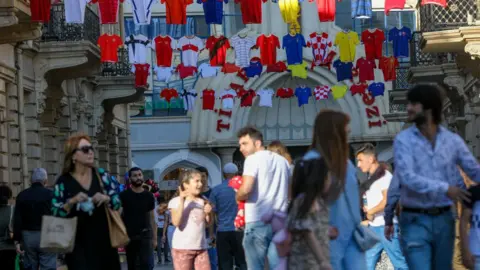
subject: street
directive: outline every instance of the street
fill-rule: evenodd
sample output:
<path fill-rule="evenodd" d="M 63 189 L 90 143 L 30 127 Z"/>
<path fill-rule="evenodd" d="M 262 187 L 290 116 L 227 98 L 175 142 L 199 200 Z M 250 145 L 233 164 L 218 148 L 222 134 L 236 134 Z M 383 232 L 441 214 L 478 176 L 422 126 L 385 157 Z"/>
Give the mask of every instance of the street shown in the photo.
<path fill-rule="evenodd" d="M 154 269 L 155 270 L 173 270 L 173 266 L 172 264 L 160 265 L 157 264 Z M 123 264 L 122 262 L 122 270 L 127 270 L 127 265 L 125 261 Z"/>

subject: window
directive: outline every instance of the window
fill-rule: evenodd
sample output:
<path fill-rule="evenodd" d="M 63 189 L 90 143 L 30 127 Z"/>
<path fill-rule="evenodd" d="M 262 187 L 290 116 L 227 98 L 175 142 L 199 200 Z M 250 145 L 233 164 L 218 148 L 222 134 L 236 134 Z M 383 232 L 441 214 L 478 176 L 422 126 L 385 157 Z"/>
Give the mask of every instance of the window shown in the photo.
<path fill-rule="evenodd" d="M 210 34 L 210 27 L 206 24 L 204 16 L 188 16 L 186 25 L 171 25 L 166 23 L 166 17 L 152 17 L 150 25 L 135 25 L 132 17 L 125 17 L 125 31 L 127 36 L 131 35 L 140 34 L 152 39 L 159 35 L 169 35 L 177 39 L 185 35 L 195 35 L 201 38 L 207 38 Z"/>
<path fill-rule="evenodd" d="M 140 110 L 139 114 L 133 117 L 155 117 L 178 116 L 183 116 L 187 114 L 184 108 L 183 101 L 182 97 L 176 98 L 172 98 L 169 104 L 164 99 L 160 98 L 160 91 L 154 91 L 154 94 L 145 94 L 145 104 L 141 110 Z"/>

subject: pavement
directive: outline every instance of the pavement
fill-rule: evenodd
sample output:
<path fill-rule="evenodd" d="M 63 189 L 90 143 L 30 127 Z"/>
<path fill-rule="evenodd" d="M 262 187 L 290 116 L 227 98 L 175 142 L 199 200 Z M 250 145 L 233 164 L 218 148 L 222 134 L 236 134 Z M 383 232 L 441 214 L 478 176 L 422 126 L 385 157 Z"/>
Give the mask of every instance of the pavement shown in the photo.
<path fill-rule="evenodd" d="M 160 264 L 162 265 L 156 264 L 154 270 L 172 270 L 174 269 L 172 264 L 171 263 L 169 264 Z M 127 265 L 126 263 L 122 263 L 122 270 L 127 270 Z"/>

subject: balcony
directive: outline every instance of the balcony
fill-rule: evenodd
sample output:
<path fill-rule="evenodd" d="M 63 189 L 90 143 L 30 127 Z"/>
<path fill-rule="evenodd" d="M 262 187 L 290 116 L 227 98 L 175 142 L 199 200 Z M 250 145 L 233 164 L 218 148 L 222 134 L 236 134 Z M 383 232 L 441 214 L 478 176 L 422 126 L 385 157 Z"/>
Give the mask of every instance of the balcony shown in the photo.
<path fill-rule="evenodd" d="M 128 53 L 128 49 L 124 48 L 119 48 L 118 53 L 118 62 L 116 63 L 102 63 L 102 76 L 106 77 L 125 76 L 131 76 L 133 75 L 131 70 L 132 66 L 129 62 Z"/>
<path fill-rule="evenodd" d="M 419 10 L 420 18 L 420 28 L 422 32 L 432 32 L 455 29 L 473 24 L 476 18 L 477 10 L 476 0 L 448 0 L 446 8 L 436 5 L 428 5 L 420 6 Z"/>
<path fill-rule="evenodd" d="M 0 0 L 0 15 L 2 19 L 0 22 L 0 44 L 13 43 L 29 40 L 33 40 L 39 38 L 41 35 L 41 24 L 31 22 L 30 2 L 27 0 Z"/>

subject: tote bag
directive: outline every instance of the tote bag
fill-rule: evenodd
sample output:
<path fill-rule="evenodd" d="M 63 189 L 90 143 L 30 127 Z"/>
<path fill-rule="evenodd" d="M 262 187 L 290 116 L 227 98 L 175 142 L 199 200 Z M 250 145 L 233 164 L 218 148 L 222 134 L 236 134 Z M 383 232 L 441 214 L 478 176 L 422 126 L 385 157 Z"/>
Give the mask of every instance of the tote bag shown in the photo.
<path fill-rule="evenodd" d="M 62 218 L 51 216 L 43 216 L 42 221 L 41 233 L 40 248 L 44 251 L 54 253 L 69 253 L 73 251 L 75 245 L 75 241 L 77 226 L 77 217 L 71 218 Z"/>

